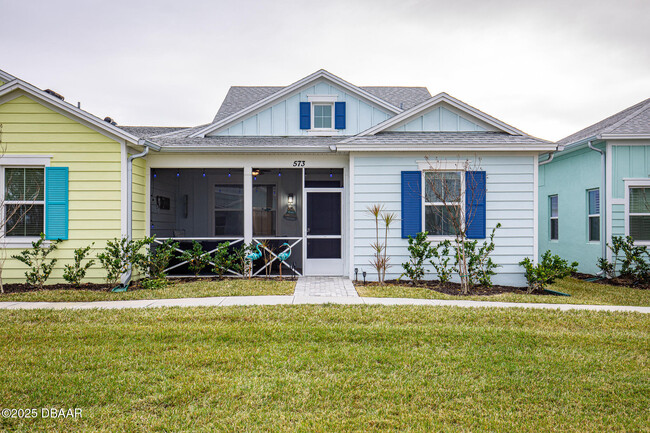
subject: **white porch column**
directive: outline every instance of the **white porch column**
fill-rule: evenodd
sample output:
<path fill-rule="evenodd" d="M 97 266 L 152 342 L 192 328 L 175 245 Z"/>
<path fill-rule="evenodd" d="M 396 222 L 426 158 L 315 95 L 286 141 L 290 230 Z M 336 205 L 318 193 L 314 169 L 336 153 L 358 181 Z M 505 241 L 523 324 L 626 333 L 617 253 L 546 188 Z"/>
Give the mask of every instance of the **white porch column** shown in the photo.
<path fill-rule="evenodd" d="M 244 173 L 243 186 L 244 212 L 244 241 L 247 245 L 252 242 L 253 234 L 253 210 L 252 195 L 253 191 L 252 166 L 246 164 L 243 169 Z"/>

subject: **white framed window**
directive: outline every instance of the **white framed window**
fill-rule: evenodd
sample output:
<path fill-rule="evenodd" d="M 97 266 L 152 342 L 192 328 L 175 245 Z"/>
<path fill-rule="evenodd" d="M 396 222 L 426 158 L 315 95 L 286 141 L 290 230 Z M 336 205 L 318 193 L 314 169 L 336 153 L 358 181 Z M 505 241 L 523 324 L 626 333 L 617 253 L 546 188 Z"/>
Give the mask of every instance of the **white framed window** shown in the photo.
<path fill-rule="evenodd" d="M 559 214 L 558 199 L 558 195 L 550 195 L 549 198 L 549 216 L 550 214 L 549 223 L 550 228 L 549 232 L 550 236 L 550 240 L 559 240 Z"/>
<path fill-rule="evenodd" d="M 333 104 L 329 103 L 312 103 L 312 129 L 321 130 L 328 130 L 333 129 L 334 112 L 334 108 Z"/>
<path fill-rule="evenodd" d="M 454 171 L 437 170 L 433 171 L 423 171 L 423 212 L 424 230 L 428 232 L 429 236 L 435 238 L 447 238 L 456 236 L 459 225 L 463 225 L 464 206 L 463 193 L 465 185 L 463 171 Z"/>
<path fill-rule="evenodd" d="M 626 193 L 627 197 L 626 204 L 627 211 L 626 226 L 626 234 L 629 234 L 634 240 L 642 243 L 646 243 L 650 242 L 650 185 L 634 184 L 628 186 Z"/>
<path fill-rule="evenodd" d="M 2 228 L 7 239 L 18 238 L 36 238 L 44 231 L 45 209 L 45 182 L 44 166 L 37 167 L 31 166 L 3 166 L 2 171 Z"/>
<path fill-rule="evenodd" d="M 600 242 L 600 199 L 599 188 L 592 189 L 587 190 L 587 206 L 588 238 L 589 242 Z"/>

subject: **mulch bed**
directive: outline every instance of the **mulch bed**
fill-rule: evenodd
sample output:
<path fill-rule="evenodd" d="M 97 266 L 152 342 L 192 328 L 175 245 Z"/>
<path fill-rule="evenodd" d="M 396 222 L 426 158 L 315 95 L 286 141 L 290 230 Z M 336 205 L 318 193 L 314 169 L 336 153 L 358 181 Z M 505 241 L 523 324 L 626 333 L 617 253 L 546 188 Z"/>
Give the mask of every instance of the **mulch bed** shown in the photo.
<path fill-rule="evenodd" d="M 493 285 L 492 287 L 476 286 L 470 289 L 467 295 L 462 294 L 460 283 L 448 282 L 442 285 L 437 281 L 425 281 L 415 284 L 409 281 L 387 280 L 385 284 L 406 287 L 416 287 L 431 290 L 448 295 L 459 296 L 491 296 L 506 293 L 526 294 L 526 288 L 510 286 Z M 547 296 L 553 296 L 553 293 L 543 292 L 536 292 L 532 295 Z M 366 282 L 367 286 L 381 286 L 376 282 Z M 357 281 L 354 285 L 363 286 L 365 283 Z"/>
<path fill-rule="evenodd" d="M 48 284 L 44 285 L 42 290 L 80 290 L 103 291 L 108 291 L 114 287 L 114 285 L 90 283 L 82 284 L 78 287 L 67 283 L 60 283 L 58 284 Z M 15 283 L 13 284 L 4 284 L 3 288 L 5 293 L 13 293 L 32 292 L 41 290 L 38 287 L 24 283 Z M 136 286 L 134 283 L 132 286 Z"/>
<path fill-rule="evenodd" d="M 650 290 L 650 283 L 645 283 L 636 279 L 632 277 L 618 277 L 610 279 L 611 278 L 603 278 L 596 275 L 581 273 L 572 273 L 571 277 L 581 280 L 595 283 L 599 284 L 615 286 L 622 287 L 630 287 L 645 290 Z"/>

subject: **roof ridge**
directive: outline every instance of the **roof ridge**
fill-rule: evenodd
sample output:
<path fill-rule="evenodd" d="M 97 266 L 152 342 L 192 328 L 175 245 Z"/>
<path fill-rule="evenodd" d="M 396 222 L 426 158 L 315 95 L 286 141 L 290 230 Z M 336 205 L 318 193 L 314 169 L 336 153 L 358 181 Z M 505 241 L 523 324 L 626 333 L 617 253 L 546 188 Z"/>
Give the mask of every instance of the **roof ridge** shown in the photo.
<path fill-rule="evenodd" d="M 640 108 L 636 110 L 622 119 L 601 131 L 601 134 L 610 132 L 614 130 L 623 124 L 635 117 L 639 114 L 647 109 L 650 105 L 650 98 L 647 99 L 636 104 L 632 106 L 633 107 L 638 104 L 642 104 Z"/>
<path fill-rule="evenodd" d="M 637 115 L 645 109 L 650 102 L 650 98 L 647 98 L 630 106 L 618 111 L 615 113 L 591 124 L 572 133 L 557 141 L 557 143 L 566 146 L 581 142 L 587 138 L 602 134 L 603 132 L 607 133 L 615 125 L 618 127 L 619 122 L 624 123 Z M 629 114 L 625 114 L 623 118 L 615 121 L 614 123 L 608 126 L 598 126 L 606 124 L 609 120 L 613 121 L 616 117 L 629 111 Z"/>

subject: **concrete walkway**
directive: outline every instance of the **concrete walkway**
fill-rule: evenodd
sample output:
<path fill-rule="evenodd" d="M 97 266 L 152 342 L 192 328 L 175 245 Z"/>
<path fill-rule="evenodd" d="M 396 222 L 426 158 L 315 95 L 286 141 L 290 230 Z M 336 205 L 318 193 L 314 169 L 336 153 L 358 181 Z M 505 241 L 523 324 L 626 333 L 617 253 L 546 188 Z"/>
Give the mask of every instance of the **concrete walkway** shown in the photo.
<path fill-rule="evenodd" d="M 399 298 L 372 298 L 345 296 L 332 297 L 322 296 L 295 296 L 252 296 L 189 298 L 149 300 L 115 301 L 78 302 L 0 302 L 0 309 L 113 309 L 167 307 L 187 307 L 251 305 L 284 305 L 317 304 L 405 305 L 470 307 L 547 309 L 564 311 L 571 310 L 608 311 L 650 313 L 650 307 L 565 304 L 527 303 L 451 300 L 438 300 Z"/>
<path fill-rule="evenodd" d="M 351 280 L 347 278 L 337 277 L 299 277 L 294 290 L 294 296 L 305 297 L 313 296 L 322 297 L 359 297 L 359 296 Z"/>

